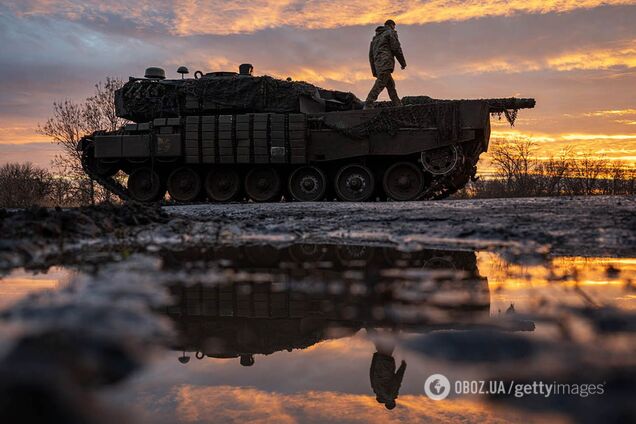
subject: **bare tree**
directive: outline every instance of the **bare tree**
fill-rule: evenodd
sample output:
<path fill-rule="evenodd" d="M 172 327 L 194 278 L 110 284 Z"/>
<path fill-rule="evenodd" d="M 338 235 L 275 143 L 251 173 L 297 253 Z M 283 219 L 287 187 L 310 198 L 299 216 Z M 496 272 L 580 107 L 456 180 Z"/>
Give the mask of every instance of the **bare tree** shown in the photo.
<path fill-rule="evenodd" d="M 615 195 L 634 194 L 636 190 L 636 166 L 619 161 L 607 161 L 602 157 L 595 156 L 588 152 L 576 155 L 571 148 L 564 149 L 559 155 L 540 160 L 533 155 L 536 149 L 531 143 L 513 141 L 495 144 L 491 150 L 492 159 L 496 172 L 494 178 L 481 178 L 475 182 L 471 182 L 454 197 L 461 198 L 482 198 L 527 195 L 542 196 L 608 194 Z"/>
<path fill-rule="evenodd" d="M 83 122 L 85 133 L 92 133 L 100 130 L 111 131 L 115 131 L 129 121 L 116 116 L 115 99 L 115 91 L 122 87 L 123 83 L 120 79 L 107 77 L 105 82 L 100 82 L 95 85 L 95 94 L 87 98 L 83 110 Z"/>
<path fill-rule="evenodd" d="M 627 194 L 633 194 L 634 190 L 634 183 L 636 170 L 633 165 L 631 165 L 623 161 L 609 161 L 605 166 L 605 175 L 604 175 L 602 191 L 606 194 L 616 195 Z"/>
<path fill-rule="evenodd" d="M 81 155 L 77 148 L 78 142 L 85 133 L 84 126 L 83 111 L 84 107 L 69 100 L 54 102 L 52 115 L 43 126 L 38 126 L 38 132 L 52 138 L 52 142 L 60 147 L 62 152 L 54 157 L 52 164 L 57 174 L 64 176 L 73 182 L 72 189 L 74 196 L 81 205 L 91 202 L 89 185 L 90 181 L 83 171 L 81 164 Z"/>
<path fill-rule="evenodd" d="M 533 174 L 538 163 L 534 157 L 534 153 L 536 149 L 536 144 L 529 140 L 516 139 L 509 141 L 495 144 L 491 150 L 491 159 L 496 171 L 497 176 L 505 181 L 507 194 L 518 195 L 532 195 L 532 182 Z"/>
<path fill-rule="evenodd" d="M 52 186 L 48 198 L 48 206 L 63 206 L 67 207 L 74 206 L 81 206 L 82 204 L 81 199 L 77 199 L 75 196 L 74 184 L 71 180 L 62 176 L 54 176 L 52 180 Z"/>
<path fill-rule="evenodd" d="M 47 170 L 37 167 L 31 163 L 27 162 L 22 164 L 16 163 L 9 163 L 0 167 L 0 207 L 15 208 L 24 208 L 34 206 L 41 206 L 45 204 L 53 186 L 53 179 L 51 175 Z"/>
<path fill-rule="evenodd" d="M 601 176 L 606 172 L 605 165 L 605 159 L 601 157 L 596 157 L 590 152 L 581 153 L 575 162 L 575 167 L 573 171 L 574 194 L 585 195 L 590 195 L 595 194 Z"/>
<path fill-rule="evenodd" d="M 83 136 L 99 130 L 114 131 L 127 121 L 116 116 L 114 99 L 115 91 L 124 84 L 120 79 L 107 77 L 105 82 L 100 82 L 95 85 L 95 92 L 93 96 L 87 98 L 84 103 L 79 104 L 68 100 L 54 102 L 52 115 L 43 126 L 38 126 L 38 132 L 51 138 L 52 142 L 61 147 L 62 152 L 54 157 L 52 164 L 57 174 L 64 177 L 70 184 L 69 188 L 78 204 L 87 204 L 111 199 L 110 193 L 95 185 L 82 169 L 81 160 L 81 153 L 77 149 L 78 143 Z"/>
<path fill-rule="evenodd" d="M 558 156 L 552 156 L 539 164 L 538 168 L 543 179 L 542 189 L 545 195 L 552 196 L 561 194 L 563 182 L 570 172 L 574 167 L 573 149 L 570 146 L 561 152 Z"/>

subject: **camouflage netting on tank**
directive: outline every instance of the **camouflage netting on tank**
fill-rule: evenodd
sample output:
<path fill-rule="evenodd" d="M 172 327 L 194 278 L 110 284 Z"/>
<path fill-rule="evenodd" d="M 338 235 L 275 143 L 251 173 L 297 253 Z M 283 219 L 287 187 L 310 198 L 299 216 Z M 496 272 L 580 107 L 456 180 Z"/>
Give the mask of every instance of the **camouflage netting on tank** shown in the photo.
<path fill-rule="evenodd" d="M 177 84 L 169 84 L 151 80 L 134 80 L 127 83 L 119 90 L 115 93 L 115 104 L 117 116 L 137 122 L 146 122 L 160 116 L 167 117 L 175 117 L 179 116 L 179 105 L 177 95 Z"/>
<path fill-rule="evenodd" d="M 455 101 L 443 102 L 392 108 L 379 108 L 376 115 L 363 123 L 349 127 L 344 127 L 325 121 L 324 126 L 353 139 L 363 139 L 375 134 L 386 134 L 395 135 L 400 128 L 437 128 L 441 139 L 446 140 L 458 140 L 461 129 L 460 125 L 459 102 Z"/>
<path fill-rule="evenodd" d="M 318 96 L 316 87 L 305 83 L 283 81 L 268 77 L 240 77 L 232 76 L 228 77 L 203 78 L 199 80 L 188 80 L 180 91 L 180 95 L 185 95 L 185 101 L 198 101 L 202 110 L 209 111 L 261 112 L 265 111 L 285 113 L 286 112 L 297 112 L 299 108 L 299 96 Z M 185 109 L 191 109 L 186 104 Z"/>
<path fill-rule="evenodd" d="M 535 105 L 535 99 L 515 98 L 493 98 L 491 99 L 479 99 L 488 103 L 491 114 L 500 117 L 503 115 L 512 127 L 517 119 L 519 109 L 533 108 Z M 406 96 L 402 99 L 403 105 L 420 105 L 444 102 L 452 102 L 457 100 L 446 100 L 436 99 L 426 96 Z M 383 107 L 391 107 L 391 102 L 379 102 L 378 104 Z"/>
<path fill-rule="evenodd" d="M 351 93 L 324 89 L 305 82 L 285 81 L 266 76 L 250 77 L 235 75 L 220 76 L 212 75 L 198 79 L 157 81 L 153 80 L 132 80 L 125 84 L 123 88 L 116 93 L 116 107 L 118 116 L 138 122 L 144 122 L 159 117 L 172 117 L 203 114 L 272 112 L 273 113 L 293 113 L 300 112 L 300 97 L 305 96 L 315 99 L 330 100 L 327 104 L 327 110 L 348 110 L 359 108 L 362 102 Z"/>

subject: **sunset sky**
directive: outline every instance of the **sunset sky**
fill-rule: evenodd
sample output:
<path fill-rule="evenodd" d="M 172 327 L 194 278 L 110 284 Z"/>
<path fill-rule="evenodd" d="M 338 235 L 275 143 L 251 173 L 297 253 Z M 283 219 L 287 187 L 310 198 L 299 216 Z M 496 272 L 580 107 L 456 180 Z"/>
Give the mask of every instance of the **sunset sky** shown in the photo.
<path fill-rule="evenodd" d="M 399 95 L 428 95 L 435 98 L 536 97 L 537 109 L 522 112 L 515 128 L 496 122 L 494 137 L 534 137 L 546 156 L 568 145 L 612 158 L 636 162 L 636 0 L 468 0 L 391 1 L 387 0 L 237 0 L 231 1 L 151 0 L 0 0 L 0 163 L 29 160 L 46 167 L 56 148 L 34 129 L 48 117 L 53 101 L 67 98 L 80 101 L 92 93 L 94 83 L 109 77 L 142 76 L 146 66 L 162 66 L 170 77 L 177 77 L 176 68 L 185 64 L 192 71 L 235 70 L 240 63 L 251 62 L 256 73 L 307 80 L 323 87 L 351 91 L 363 99 L 372 85 L 367 56 L 369 42 L 375 27 L 391 17 L 395 20 L 409 67 L 396 73 Z"/>

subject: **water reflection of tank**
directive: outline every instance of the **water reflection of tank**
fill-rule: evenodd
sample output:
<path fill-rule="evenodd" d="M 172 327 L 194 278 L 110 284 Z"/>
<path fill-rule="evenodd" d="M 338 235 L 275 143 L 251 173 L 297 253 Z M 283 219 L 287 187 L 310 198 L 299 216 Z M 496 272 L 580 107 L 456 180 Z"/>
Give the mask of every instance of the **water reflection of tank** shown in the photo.
<path fill-rule="evenodd" d="M 301 243 L 282 248 L 266 244 L 238 246 L 219 246 L 205 249 L 191 248 L 180 251 L 163 251 L 163 259 L 168 267 L 179 267 L 185 262 L 205 261 L 209 262 L 226 260 L 229 267 L 257 269 L 265 271 L 277 272 L 283 262 L 288 269 L 301 268 L 310 263 L 312 271 L 319 269 L 333 270 L 364 269 L 382 269 L 391 267 L 458 270 L 465 271 L 470 276 L 478 276 L 476 254 L 472 251 L 454 251 L 438 249 L 427 249 L 411 252 L 398 250 L 391 247 L 354 244 L 323 244 Z"/>
<path fill-rule="evenodd" d="M 305 244 L 279 249 L 260 247 L 253 249 L 249 247 L 190 252 L 171 253 L 166 259 L 167 266 L 174 262 L 182 264 L 186 257 L 191 262 L 212 261 L 241 271 L 240 281 L 232 281 L 231 275 L 227 284 L 213 285 L 199 284 L 175 285 L 170 289 L 177 302 L 165 312 L 175 321 L 181 336 L 174 349 L 197 353 L 196 357 L 240 358 L 242 365 L 253 365 L 255 354 L 270 354 L 281 350 L 303 349 L 328 338 L 351 336 L 362 328 L 396 327 L 417 331 L 428 331 L 432 329 L 462 327 L 489 319 L 490 306 L 487 280 L 479 275 L 474 252 L 457 252 L 434 250 L 414 252 L 396 252 L 384 247 L 353 246 L 355 251 L 366 251 L 367 262 L 358 258 L 347 262 L 357 267 L 354 272 L 340 260 L 341 246 Z M 253 257 L 267 255 L 266 249 L 273 249 L 283 265 L 273 268 L 254 266 Z M 422 268 L 438 257 L 453 268 L 449 270 Z M 320 260 L 298 262 L 299 252 Z M 254 272 L 254 279 L 250 280 L 250 272 Z M 272 278 L 263 280 L 264 275 Z"/>

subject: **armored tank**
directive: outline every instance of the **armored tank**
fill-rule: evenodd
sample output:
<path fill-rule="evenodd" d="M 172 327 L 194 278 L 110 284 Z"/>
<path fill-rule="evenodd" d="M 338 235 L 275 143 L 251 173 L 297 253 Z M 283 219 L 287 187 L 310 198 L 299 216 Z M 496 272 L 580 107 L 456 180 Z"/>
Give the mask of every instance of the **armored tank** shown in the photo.
<path fill-rule="evenodd" d="M 148 68 L 144 78 L 131 78 L 115 95 L 116 115 L 132 122 L 113 132 L 97 132 L 82 139 L 79 144 L 84 169 L 93 179 L 124 200 L 155 202 L 165 198 L 166 191 L 173 202 L 184 203 L 202 201 L 224 202 L 247 200 L 265 202 L 285 200 L 306 201 L 334 200 L 351 201 L 386 200 L 407 201 L 445 198 L 463 187 L 475 174 L 479 155 L 488 149 L 491 114 L 504 114 L 512 125 L 519 109 L 535 107 L 534 99 L 437 100 L 425 96 L 405 97 L 400 108 L 381 102 L 372 109 L 363 110 L 363 103 L 352 93 L 324 89 L 308 83 L 252 75 L 253 67 L 244 63 L 237 72 L 194 73 L 194 78 L 185 78 L 186 67 L 179 68 L 182 79 L 167 80 L 162 68 Z M 126 187 L 113 177 L 119 170 L 128 175 Z"/>

